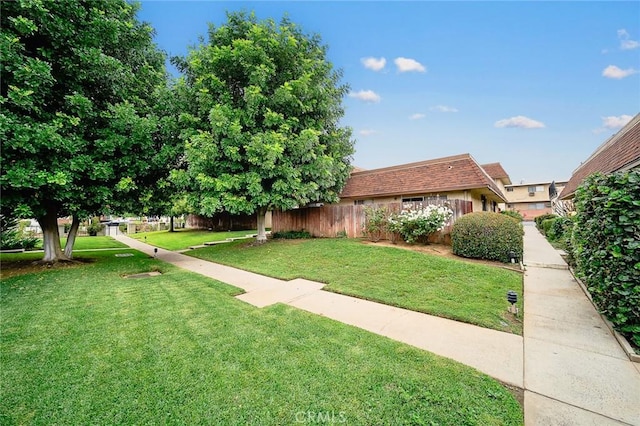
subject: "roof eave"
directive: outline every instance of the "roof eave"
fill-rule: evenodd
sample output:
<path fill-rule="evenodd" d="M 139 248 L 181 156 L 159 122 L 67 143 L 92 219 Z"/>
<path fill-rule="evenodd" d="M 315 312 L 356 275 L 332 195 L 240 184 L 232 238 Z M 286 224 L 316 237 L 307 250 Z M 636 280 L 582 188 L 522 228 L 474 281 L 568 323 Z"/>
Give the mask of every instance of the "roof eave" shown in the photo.
<path fill-rule="evenodd" d="M 493 193 L 506 203 L 507 201 L 504 195 L 494 189 L 490 185 L 484 186 L 473 186 L 453 187 L 414 191 L 404 192 L 377 193 L 361 194 L 340 196 L 341 199 L 350 199 L 373 198 L 414 195 L 429 193 L 442 193 L 460 191 L 482 190 L 487 189 Z"/>

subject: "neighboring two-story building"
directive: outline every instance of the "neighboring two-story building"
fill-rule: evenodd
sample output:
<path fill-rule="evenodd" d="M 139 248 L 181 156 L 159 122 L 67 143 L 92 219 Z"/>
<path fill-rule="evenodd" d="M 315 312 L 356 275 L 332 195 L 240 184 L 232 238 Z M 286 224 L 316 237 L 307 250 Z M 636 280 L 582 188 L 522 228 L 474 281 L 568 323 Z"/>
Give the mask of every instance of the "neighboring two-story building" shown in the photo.
<path fill-rule="evenodd" d="M 555 181 L 553 182 L 542 182 L 513 184 L 505 186 L 505 195 L 507 199 L 506 209 L 518 211 L 523 216 L 524 220 L 532 220 L 541 215 L 552 213 L 552 206 L 551 202 L 552 196 L 561 192 L 568 181 Z"/>

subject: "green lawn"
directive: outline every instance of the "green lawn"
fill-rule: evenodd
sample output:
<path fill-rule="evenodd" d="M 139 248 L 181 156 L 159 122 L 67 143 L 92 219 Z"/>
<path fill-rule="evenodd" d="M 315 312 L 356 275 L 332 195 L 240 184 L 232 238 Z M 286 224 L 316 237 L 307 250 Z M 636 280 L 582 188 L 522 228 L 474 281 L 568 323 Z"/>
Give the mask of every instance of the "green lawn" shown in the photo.
<path fill-rule="evenodd" d="M 74 250 L 93 250 L 97 249 L 118 248 L 126 248 L 127 246 L 120 242 L 115 240 L 109 236 L 84 236 L 80 237 L 77 237 L 74 244 Z M 66 238 L 61 238 L 61 243 L 63 250 L 66 243 Z"/>
<path fill-rule="evenodd" d="M 499 268 L 389 247 L 366 245 L 355 239 L 310 239 L 306 240 L 272 240 L 261 246 L 248 245 L 242 242 L 199 249 L 187 254 L 197 257 L 282 279 L 304 278 L 327 283 L 325 289 L 405 308 L 522 335 L 522 322 L 507 311 L 506 292 L 513 289 L 520 295 L 518 305 L 522 313 L 523 280 L 520 273 Z"/>
<path fill-rule="evenodd" d="M 126 248 L 127 246 L 109 236 L 81 236 L 76 238 L 74 245 L 74 250 L 88 250 L 112 248 Z M 41 238 L 34 249 L 37 250 L 42 250 L 42 240 Z M 67 239 L 63 237 L 60 239 L 63 250 Z"/>
<path fill-rule="evenodd" d="M 133 251 L 134 257 L 118 257 L 107 251 L 77 253 L 77 259 L 92 259 L 88 263 L 0 280 L 0 364 L 0 424 L 291 424 L 329 418 L 349 424 L 522 425 L 522 410 L 513 395 L 495 380 L 463 365 L 362 330 L 283 305 L 259 309 L 231 297 L 239 290 L 183 270 Z M 162 276 L 138 279 L 122 278 L 126 274 L 152 271 L 161 270 Z M 11 268 L 11 262 L 2 254 L 3 268 Z"/>
<path fill-rule="evenodd" d="M 172 233 L 168 231 L 159 231 L 133 234 L 129 236 L 152 245 L 169 250 L 178 250 L 185 249 L 195 245 L 201 245 L 205 242 L 225 240 L 226 238 L 240 237 L 258 232 L 254 230 L 243 231 L 213 232 L 204 230 L 182 229 Z"/>

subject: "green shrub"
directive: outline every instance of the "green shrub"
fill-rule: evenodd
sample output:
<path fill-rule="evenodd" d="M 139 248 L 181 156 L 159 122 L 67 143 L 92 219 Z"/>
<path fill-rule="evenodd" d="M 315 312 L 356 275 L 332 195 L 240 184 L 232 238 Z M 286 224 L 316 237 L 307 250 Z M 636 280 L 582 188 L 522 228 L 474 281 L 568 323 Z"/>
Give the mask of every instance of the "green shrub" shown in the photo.
<path fill-rule="evenodd" d="M 4 215 L 0 215 L 0 249 L 5 250 L 18 249 L 33 250 L 40 240 L 31 232 L 24 230 L 30 224 L 30 220 L 24 221 L 19 221 L 16 219 Z"/>
<path fill-rule="evenodd" d="M 273 236 L 274 239 L 307 239 L 312 238 L 312 235 L 308 232 L 303 230 L 301 231 L 283 231 L 274 233 Z"/>
<path fill-rule="evenodd" d="M 91 236 L 95 236 L 104 229 L 104 224 L 100 223 L 98 218 L 94 217 L 91 221 L 91 223 L 87 228 L 87 233 Z"/>
<path fill-rule="evenodd" d="M 423 208 L 421 204 L 418 209 L 403 209 L 400 213 L 391 215 L 388 220 L 387 228 L 392 232 L 399 233 L 407 243 L 413 243 L 420 240 L 427 244 L 429 235 L 444 228 L 452 217 L 453 211 L 446 206 L 428 205 Z"/>
<path fill-rule="evenodd" d="M 565 237 L 570 236 L 573 228 L 573 222 L 571 218 L 567 217 L 560 216 L 552 219 L 548 230 L 544 230 L 547 236 L 550 240 L 561 241 L 565 239 Z M 546 225 L 543 221 L 543 227 Z"/>
<path fill-rule="evenodd" d="M 620 172 L 605 176 L 598 174 L 588 177 L 577 190 L 575 199 L 576 215 L 576 222 L 573 232 L 574 253 L 577 265 L 576 271 L 587 287 L 595 303 L 620 332 L 628 337 L 638 348 L 640 345 L 640 171 Z"/>
<path fill-rule="evenodd" d="M 2 215 L 0 218 L 0 249 L 7 250 L 22 248 L 19 236 L 19 230 L 16 228 L 18 227 L 17 220 Z"/>
<path fill-rule="evenodd" d="M 382 235 L 386 231 L 387 225 L 387 216 L 386 209 L 367 206 L 364 209 L 365 219 L 365 223 L 363 227 L 363 232 L 371 241 L 375 242 L 379 241 Z"/>
<path fill-rule="evenodd" d="M 518 211 L 512 210 L 504 210 L 500 212 L 500 213 L 504 215 L 515 219 L 521 222 L 523 221 L 523 217 Z"/>
<path fill-rule="evenodd" d="M 452 249 L 454 254 L 466 257 L 501 261 L 506 263 L 510 261 L 510 252 L 514 252 L 518 259 L 522 259 L 523 247 L 523 229 L 521 224 L 515 221 L 511 217 L 491 212 L 478 212 L 465 215 L 458 219 L 453 226 L 451 233 Z"/>
<path fill-rule="evenodd" d="M 124 234 L 126 234 L 128 231 L 128 223 L 120 223 L 118 226 L 120 232 Z"/>
<path fill-rule="evenodd" d="M 545 220 L 552 219 L 558 217 L 557 215 L 553 214 L 544 214 L 539 216 L 534 219 L 536 226 L 540 232 L 543 232 L 542 225 L 542 224 Z"/>
<path fill-rule="evenodd" d="M 561 240 L 563 248 L 566 254 L 565 260 L 569 266 L 575 269 L 577 265 L 575 257 L 575 249 L 573 245 L 572 233 L 570 230 Z"/>
<path fill-rule="evenodd" d="M 552 226 L 556 219 L 555 217 L 547 219 L 546 219 L 541 222 L 541 224 L 540 229 L 543 235 L 550 237 L 550 239 L 554 239 L 552 235 L 550 235 L 550 230 Z"/>

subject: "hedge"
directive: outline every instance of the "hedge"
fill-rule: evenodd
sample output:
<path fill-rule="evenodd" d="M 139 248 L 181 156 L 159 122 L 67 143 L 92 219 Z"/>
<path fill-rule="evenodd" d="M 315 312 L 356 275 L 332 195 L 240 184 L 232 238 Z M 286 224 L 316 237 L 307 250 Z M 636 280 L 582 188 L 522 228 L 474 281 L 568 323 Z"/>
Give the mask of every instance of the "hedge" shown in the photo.
<path fill-rule="evenodd" d="M 543 214 L 534 218 L 534 223 L 535 221 L 536 226 L 540 231 L 544 233 L 543 230 L 542 225 L 545 220 L 557 218 L 558 216 L 554 214 Z"/>
<path fill-rule="evenodd" d="M 640 171 L 620 172 L 605 176 L 598 174 L 588 177 L 578 189 L 575 196 L 576 216 L 576 223 L 573 234 L 573 243 L 577 266 L 576 271 L 587 287 L 600 311 L 612 322 L 617 330 L 629 338 L 636 346 L 640 346 Z"/>
<path fill-rule="evenodd" d="M 557 217 L 553 219 L 547 232 L 547 237 L 551 240 L 560 240 L 565 237 L 570 236 L 573 228 L 573 220 L 569 217 Z"/>
<path fill-rule="evenodd" d="M 465 257 L 510 262 L 510 253 L 514 252 L 518 259 L 522 259 L 523 247 L 523 229 L 521 224 L 510 217 L 499 213 L 487 212 L 476 212 L 462 216 L 454 224 L 451 232 L 452 250 L 454 254 Z"/>
<path fill-rule="evenodd" d="M 523 217 L 518 211 L 512 210 L 504 210 L 500 212 L 500 213 L 506 216 L 512 217 L 512 218 L 517 220 L 517 221 L 521 222 L 523 221 Z"/>
<path fill-rule="evenodd" d="M 546 219 L 541 222 L 541 226 L 539 227 L 543 235 L 547 236 L 551 238 L 550 231 L 552 226 L 556 220 L 555 216 L 554 218 Z"/>

